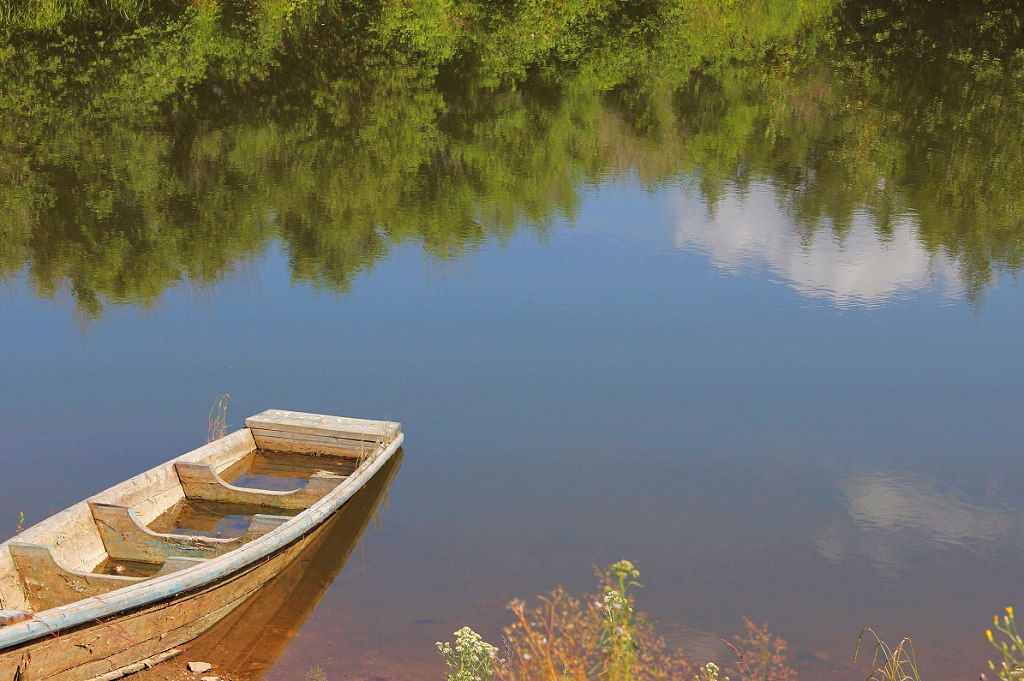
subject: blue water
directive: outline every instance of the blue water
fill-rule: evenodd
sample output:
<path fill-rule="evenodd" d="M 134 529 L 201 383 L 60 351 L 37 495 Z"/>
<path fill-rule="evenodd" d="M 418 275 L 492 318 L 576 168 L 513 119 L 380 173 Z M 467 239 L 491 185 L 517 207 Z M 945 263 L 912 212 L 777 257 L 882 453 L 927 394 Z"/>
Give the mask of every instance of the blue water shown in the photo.
<path fill-rule="evenodd" d="M 68 297 L 41 298 L 17 276 L 0 295 L 0 480 L 0 535 L 13 535 L 19 510 L 30 523 L 205 441 L 209 406 L 219 393 L 230 393 L 229 424 L 239 428 L 246 416 L 271 407 L 401 421 L 408 441 L 379 534 L 371 534 L 268 678 L 289 679 L 318 664 L 333 678 L 440 678 L 434 643 L 467 623 L 497 641 L 509 601 L 565 585 L 576 592 L 594 588 L 591 566 L 632 558 L 643 573 L 639 602 L 669 639 L 701 655 L 727 659 L 719 639 L 740 632 L 745 614 L 790 642 L 791 660 L 803 678 L 864 678 L 850 664 L 858 633 L 869 624 L 891 639 L 911 634 L 928 679 L 972 678 L 990 657 L 983 633 L 993 614 L 1020 598 L 1019 557 L 1024 546 L 1024 468 L 1021 464 L 1024 330 L 1022 289 L 1010 275 L 999 275 L 978 301 L 966 298 L 953 259 L 923 252 L 915 236 L 913 214 L 889 247 L 874 237 L 869 220 L 842 244 L 820 231 L 813 247 L 793 237 L 787 214 L 764 193 L 720 205 L 714 213 L 684 185 L 671 183 L 652 188 L 617 179 L 586 190 L 573 217 L 559 216 L 545 231 L 523 230 L 501 241 L 483 240 L 451 260 L 426 255 L 417 243 L 396 244 L 341 295 L 293 281 L 284 247 L 277 242 L 213 287 L 172 287 L 150 307 L 111 304 L 99 319 L 78 315 Z"/>

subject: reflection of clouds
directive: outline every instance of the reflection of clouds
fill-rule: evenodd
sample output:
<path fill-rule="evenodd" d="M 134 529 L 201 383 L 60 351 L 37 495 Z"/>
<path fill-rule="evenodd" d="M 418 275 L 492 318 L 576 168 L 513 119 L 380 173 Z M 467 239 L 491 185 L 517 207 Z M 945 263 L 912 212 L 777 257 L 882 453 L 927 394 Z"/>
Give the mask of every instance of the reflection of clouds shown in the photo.
<path fill-rule="evenodd" d="M 817 545 L 820 554 L 827 559 L 838 562 L 855 555 L 866 556 L 885 574 L 894 575 L 916 555 L 945 548 L 996 542 L 1020 545 L 1022 521 L 1019 513 L 970 500 L 957 490 L 913 477 L 867 474 L 852 477 L 838 484 L 851 523 L 839 522 L 826 529 L 818 538 Z"/>
<path fill-rule="evenodd" d="M 1010 529 L 1013 523 L 1006 512 L 972 503 L 955 490 L 941 490 L 931 483 L 879 476 L 850 479 L 841 486 L 851 517 L 862 530 L 911 531 L 920 533 L 941 544 L 961 544 L 971 540 L 989 541 Z"/>
<path fill-rule="evenodd" d="M 756 184 L 741 192 L 731 189 L 716 202 L 713 216 L 695 208 L 703 205 L 691 195 L 682 194 L 674 202 L 679 218 L 676 230 L 676 246 L 706 252 L 715 266 L 731 272 L 762 265 L 785 278 L 802 295 L 827 299 L 840 307 L 881 305 L 914 291 L 938 288 L 948 295 L 959 295 L 962 289 L 954 262 L 945 256 L 929 254 L 917 240 L 915 222 L 911 215 L 894 218 L 891 232 L 882 237 L 876 232 L 872 217 L 866 213 L 856 214 L 848 231 L 840 238 L 825 227 L 805 238 L 798 231 L 789 215 L 778 206 L 773 188 L 765 184 Z"/>

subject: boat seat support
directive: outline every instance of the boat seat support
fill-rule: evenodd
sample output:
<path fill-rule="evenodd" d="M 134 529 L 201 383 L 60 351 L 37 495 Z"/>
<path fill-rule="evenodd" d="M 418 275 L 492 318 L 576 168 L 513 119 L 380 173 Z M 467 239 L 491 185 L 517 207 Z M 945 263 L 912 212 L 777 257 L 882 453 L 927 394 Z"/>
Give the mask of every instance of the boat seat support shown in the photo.
<path fill-rule="evenodd" d="M 227 483 L 217 474 L 209 464 L 186 462 L 177 462 L 175 468 L 187 498 L 216 502 L 244 504 L 286 510 L 304 510 L 332 491 L 346 479 L 346 477 L 322 472 L 314 473 L 303 488 L 291 491 L 279 491 L 263 490 L 234 486 Z"/>
<path fill-rule="evenodd" d="M 206 561 L 197 558 L 173 557 L 166 560 L 161 568 L 151 577 L 132 577 L 81 572 L 67 569 L 57 562 L 48 546 L 27 543 L 9 542 L 8 547 L 28 596 L 29 605 L 37 613 L 45 610 L 78 601 L 84 598 L 98 596 L 119 588 L 195 566 Z M 13 612 L 4 610 L 0 615 Z"/>
<path fill-rule="evenodd" d="M 190 557 L 174 556 L 167 558 L 160 570 L 153 575 L 154 578 L 169 574 L 205 563 L 207 559 Z"/>
<path fill-rule="evenodd" d="M 112 559 L 160 563 L 175 557 L 183 557 L 209 559 L 222 555 L 274 529 L 291 518 L 281 516 L 255 515 L 246 533 L 241 537 L 225 539 L 188 535 L 154 533 L 140 523 L 131 508 L 119 505 L 90 502 L 90 508 L 101 538 L 107 553 Z"/>
<path fill-rule="evenodd" d="M 37 612 L 108 592 L 141 581 L 142 578 L 87 573 L 68 570 L 57 563 L 48 546 L 34 544 L 11 542 L 8 546 L 27 594 L 30 606 Z"/>

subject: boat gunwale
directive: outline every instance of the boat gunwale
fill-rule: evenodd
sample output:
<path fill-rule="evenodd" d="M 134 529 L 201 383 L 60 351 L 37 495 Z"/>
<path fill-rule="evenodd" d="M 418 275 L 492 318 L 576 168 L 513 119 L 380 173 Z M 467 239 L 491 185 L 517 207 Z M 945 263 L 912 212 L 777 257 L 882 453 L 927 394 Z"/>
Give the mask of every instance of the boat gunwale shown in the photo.
<path fill-rule="evenodd" d="M 232 551 L 201 564 L 140 582 L 38 613 L 31 613 L 30 619 L 0 627 L 0 652 L 9 652 L 37 639 L 56 636 L 87 623 L 101 622 L 114 616 L 181 596 L 215 584 L 268 557 L 312 531 L 336 511 L 364 485 L 402 445 L 405 437 L 396 423 L 395 436 L 388 443 L 380 445 L 336 488 L 282 525 Z M 160 466 L 172 464 L 178 457 Z"/>

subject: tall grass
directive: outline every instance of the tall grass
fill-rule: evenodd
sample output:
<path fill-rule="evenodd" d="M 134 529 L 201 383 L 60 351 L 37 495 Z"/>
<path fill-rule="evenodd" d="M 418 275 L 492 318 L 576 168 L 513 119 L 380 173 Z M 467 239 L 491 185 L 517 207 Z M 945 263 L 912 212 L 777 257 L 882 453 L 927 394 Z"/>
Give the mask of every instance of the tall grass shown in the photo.
<path fill-rule="evenodd" d="M 910 637 L 903 637 L 894 648 L 883 641 L 873 629 L 867 628 L 859 636 L 854 658 L 855 662 L 865 637 L 869 634 L 874 643 L 872 662 L 872 671 L 867 681 L 922 681 Z M 1002 658 L 998 665 L 990 660 L 989 667 L 1000 681 L 1024 681 L 1024 641 L 1015 623 L 1013 607 L 1007 607 L 1005 615 L 1001 619 L 998 615 L 993 617 L 993 626 L 999 635 L 994 634 L 992 630 L 986 630 L 986 638 L 1001 654 Z M 980 676 L 981 681 L 986 681 L 987 675 L 983 673 Z"/>
<path fill-rule="evenodd" d="M 866 634 L 870 634 L 875 643 L 873 650 L 872 665 L 872 672 L 866 681 L 921 681 L 911 639 L 907 637 L 902 638 L 896 646 L 892 647 L 881 639 L 873 629 L 867 628 L 859 635 L 853 661 L 856 661 Z"/>
<path fill-rule="evenodd" d="M 226 433 L 227 426 L 226 419 L 227 406 L 230 398 L 229 394 L 225 393 L 218 396 L 211 408 L 209 414 L 208 437 L 208 442 L 212 442 L 223 437 Z"/>

